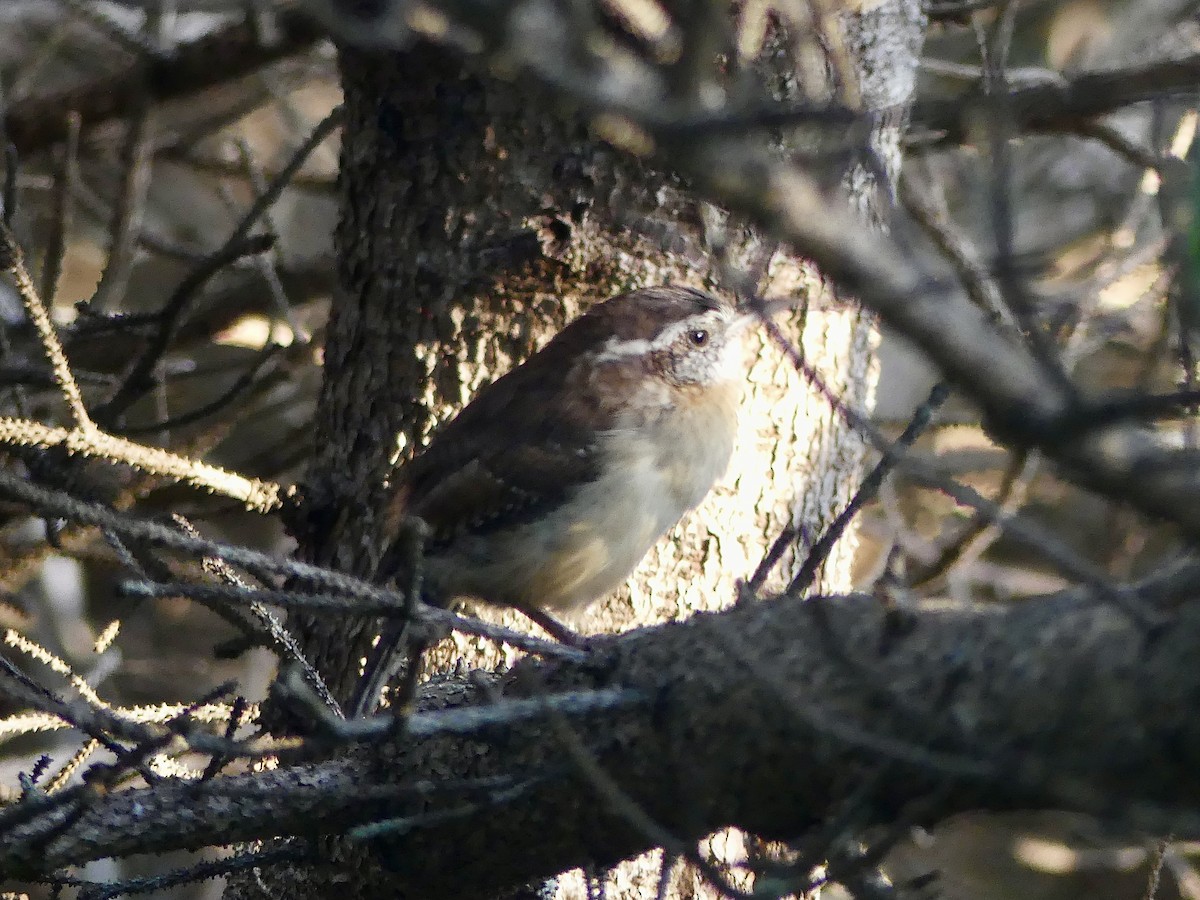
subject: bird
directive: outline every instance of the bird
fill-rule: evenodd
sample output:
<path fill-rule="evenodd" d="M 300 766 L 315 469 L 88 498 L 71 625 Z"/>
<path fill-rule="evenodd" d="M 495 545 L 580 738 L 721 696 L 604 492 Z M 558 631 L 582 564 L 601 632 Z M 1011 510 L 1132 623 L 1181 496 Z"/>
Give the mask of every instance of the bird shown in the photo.
<path fill-rule="evenodd" d="M 428 446 L 396 472 L 383 518 L 385 532 L 396 534 L 411 516 L 423 521 L 422 600 L 441 606 L 466 598 L 518 609 L 561 640 L 569 634 L 553 615 L 581 610 L 618 587 L 665 532 L 702 500 L 728 467 L 736 432 L 744 369 L 744 334 L 755 315 L 688 286 L 668 285 L 636 290 L 596 303 L 523 363 L 481 389 L 457 415 L 436 431 Z M 404 624 L 395 622 L 378 641 L 351 705 L 351 717 L 369 713 L 377 703 Z M 375 577 L 379 581 L 402 578 L 404 551 L 398 539 L 385 549 Z"/>

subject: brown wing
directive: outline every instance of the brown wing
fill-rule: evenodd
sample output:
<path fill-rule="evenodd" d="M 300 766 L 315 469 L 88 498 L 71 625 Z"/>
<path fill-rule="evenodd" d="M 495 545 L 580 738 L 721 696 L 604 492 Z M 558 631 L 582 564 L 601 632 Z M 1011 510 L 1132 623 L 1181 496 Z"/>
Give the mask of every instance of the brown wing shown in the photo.
<path fill-rule="evenodd" d="M 575 488 L 598 477 L 598 463 L 594 449 L 580 437 L 564 443 L 557 440 L 530 440 L 527 432 L 520 444 L 503 445 L 513 439 L 513 428 L 500 426 L 490 430 L 491 445 L 481 445 L 453 463 L 442 457 L 436 467 L 425 467 L 419 479 L 405 479 L 404 511 L 422 518 L 430 528 L 428 548 L 432 553 L 465 532 L 478 534 L 532 520 L 564 501 Z"/>
<path fill-rule="evenodd" d="M 573 490 L 599 476 L 595 432 L 612 427 L 620 402 L 609 391 L 585 375 L 587 368 L 572 366 L 604 335 L 586 315 L 569 326 L 532 359 L 481 390 L 468 406 L 436 432 L 428 448 L 396 473 L 396 493 L 388 519 L 396 523 L 405 514 L 421 517 L 431 529 L 426 552 L 436 552 L 464 533 L 484 534 L 501 527 L 534 520 L 564 501 Z"/>
<path fill-rule="evenodd" d="M 651 288 L 610 299 L 568 325 L 536 356 L 484 388 L 460 414 L 436 432 L 429 447 L 397 473 L 395 498 L 389 511 L 392 523 L 407 514 L 421 517 L 431 529 L 427 552 L 435 552 L 465 533 L 481 534 L 540 517 L 563 502 L 578 487 L 598 478 L 600 462 L 596 445 L 596 432 L 612 429 L 644 373 L 645 360 L 632 356 L 597 369 L 588 356 L 600 350 L 608 339 L 635 340 L 650 338 L 664 321 L 717 306 L 712 297 L 683 287 Z"/>

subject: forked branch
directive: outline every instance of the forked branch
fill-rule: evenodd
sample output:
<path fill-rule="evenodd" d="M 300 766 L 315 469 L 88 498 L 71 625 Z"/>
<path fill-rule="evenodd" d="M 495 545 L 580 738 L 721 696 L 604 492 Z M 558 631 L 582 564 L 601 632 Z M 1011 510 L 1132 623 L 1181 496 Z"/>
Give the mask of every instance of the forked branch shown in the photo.
<path fill-rule="evenodd" d="M 0 259 L 6 272 L 11 276 L 52 368 L 54 380 L 67 405 L 73 424 L 68 428 L 49 426 L 21 418 L 0 416 L 0 443 L 44 449 L 61 446 L 74 455 L 102 458 L 114 463 L 125 464 L 144 472 L 177 480 L 242 502 L 250 509 L 264 513 L 280 508 L 284 491 L 277 483 L 250 478 L 158 448 L 112 435 L 100 429 L 91 418 L 49 315 L 25 266 L 22 252 L 8 227 L 0 223 Z"/>

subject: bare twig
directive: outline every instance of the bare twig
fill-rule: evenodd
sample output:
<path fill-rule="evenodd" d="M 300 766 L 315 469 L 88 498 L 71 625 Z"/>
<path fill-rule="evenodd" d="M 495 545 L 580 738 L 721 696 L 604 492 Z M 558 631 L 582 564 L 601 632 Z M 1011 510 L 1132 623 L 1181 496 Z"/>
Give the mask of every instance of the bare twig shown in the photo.
<path fill-rule="evenodd" d="M 802 565 L 787 588 L 787 593 L 802 593 L 810 587 L 831 550 L 859 511 L 876 496 L 884 479 L 901 461 L 904 454 L 932 422 L 937 411 L 950 395 L 950 387 L 942 382 L 934 386 L 928 397 L 918 409 L 898 439 L 884 452 L 883 457 L 863 480 L 850 502 L 838 514 L 810 549 Z"/>
<path fill-rule="evenodd" d="M 340 708 L 324 680 L 304 654 L 295 637 L 264 605 L 252 600 L 248 605 L 248 612 L 283 660 L 298 666 L 302 672 L 307 683 L 326 707 L 340 714 Z M 227 585 L 242 590 L 250 589 L 240 576 L 223 560 L 214 556 L 206 556 L 203 561 L 204 568 L 220 577 Z M 177 514 L 172 516 L 173 521 L 189 536 L 200 538 L 199 532 L 182 516 Z"/>
<path fill-rule="evenodd" d="M 80 888 L 79 900 L 112 900 L 117 897 L 162 891 L 174 887 L 197 883 L 248 869 L 256 869 L 300 861 L 310 854 L 311 850 L 302 843 L 292 842 L 200 862 L 154 875 L 109 882 L 91 882 L 75 878 L 54 878 L 53 883 Z"/>
<path fill-rule="evenodd" d="M 78 114 L 73 112 L 69 116 L 69 125 L 55 182 L 51 228 L 43 256 L 42 271 L 42 296 L 47 307 L 51 309 L 56 295 L 66 247 L 66 238 L 71 224 L 73 205 L 73 194 L 79 179 L 79 142 L 80 130 Z"/>
<path fill-rule="evenodd" d="M 9 273 L 13 279 L 30 320 L 34 326 L 51 365 L 55 380 L 65 399 L 75 427 L 82 433 L 94 428 L 48 313 L 40 299 L 23 261 L 23 255 L 11 231 L 5 226 L 0 226 L 0 267 Z"/>
<path fill-rule="evenodd" d="M 132 367 L 123 385 L 97 413 L 101 421 L 115 421 L 140 395 L 154 385 L 152 374 L 174 338 L 187 308 L 200 288 L 213 275 L 235 260 L 251 253 L 263 252 L 270 247 L 270 238 L 250 238 L 250 231 L 287 187 L 293 174 L 302 166 L 309 156 L 342 122 L 342 110 L 339 106 L 317 124 L 265 192 L 260 194 L 221 247 L 215 251 L 182 282 L 160 312 L 159 328 L 150 344 Z"/>
<path fill-rule="evenodd" d="M 110 237 L 107 260 L 99 283 L 88 304 L 95 310 L 103 311 L 109 308 L 123 295 L 131 273 L 141 232 L 147 192 L 150 184 L 154 129 L 154 114 L 147 104 L 137 109 L 127 124 L 127 132 L 121 155 L 122 172 L 111 224 L 107 232 Z"/>
<path fill-rule="evenodd" d="M 263 373 L 277 357 L 278 352 L 282 349 L 278 344 L 267 343 L 254 361 L 231 385 L 216 398 L 193 409 L 143 425 L 126 426 L 119 430 L 124 434 L 131 435 L 163 431 L 180 428 L 190 425 L 223 411 L 227 411 L 231 405 L 248 390 L 257 385 Z"/>
<path fill-rule="evenodd" d="M 72 453 L 126 463 L 148 472 L 173 478 L 238 499 L 250 507 L 266 513 L 281 506 L 281 488 L 275 484 L 247 478 L 179 456 L 163 449 L 142 445 L 100 431 L 89 414 L 46 309 L 40 299 L 25 267 L 20 249 L 8 229 L 0 224 L 0 253 L 5 268 L 12 277 L 51 364 L 55 380 L 70 410 L 73 425 L 70 429 L 43 425 L 23 419 L 0 418 L 0 442 L 47 448 L 61 445 Z"/>
<path fill-rule="evenodd" d="M 908 176 L 899 180 L 898 198 L 906 210 L 953 266 L 970 298 L 998 322 L 1015 329 L 1017 325 L 992 279 L 973 251 L 967 246 L 962 235 L 947 222 L 927 199 L 919 194 Z"/>
<path fill-rule="evenodd" d="M 936 560 L 910 574 L 909 585 L 914 587 L 931 585 L 941 581 L 952 569 L 966 560 L 977 558 L 987 546 L 1004 532 L 1003 525 L 1024 501 L 1028 486 L 1038 469 L 1039 460 L 1036 454 L 1017 453 L 1010 461 L 1003 474 L 1001 486 L 993 502 L 999 515 L 976 511 L 970 522 L 965 525 L 943 547 Z"/>
<path fill-rule="evenodd" d="M 149 597 L 184 597 L 207 600 L 256 602 L 288 608 L 301 608 L 315 611 L 328 610 L 344 615 L 382 616 L 409 616 L 403 595 L 358 583 L 354 595 L 321 594 L 287 590 L 247 589 L 232 585 L 206 585 L 183 583 L 162 584 L 141 582 L 126 582 L 122 589 L 128 596 Z M 579 660 L 587 657 L 587 653 L 576 648 L 531 636 L 499 625 L 457 614 L 441 608 L 418 604 L 410 614 L 422 625 L 474 635 L 506 644 L 529 653 L 552 658 Z"/>
<path fill-rule="evenodd" d="M 203 261 L 179 284 L 158 315 L 156 331 L 146 350 L 131 366 L 122 384 L 110 399 L 96 409 L 97 421 L 114 423 L 134 402 L 157 384 L 154 373 L 175 335 L 181 318 L 186 308 L 207 281 L 231 264 L 244 257 L 265 252 L 273 243 L 269 236 L 263 235 L 256 238 L 243 238 L 236 242 L 228 243 Z"/>
<path fill-rule="evenodd" d="M 282 506 L 283 489 L 275 483 L 249 478 L 157 448 L 141 444 L 99 431 L 48 426 L 22 419 L 0 417 L 0 443 L 43 448 L 62 446 L 74 454 L 99 458 L 132 466 L 147 473 L 183 481 L 198 488 L 221 494 L 244 503 L 247 508 L 267 513 Z"/>

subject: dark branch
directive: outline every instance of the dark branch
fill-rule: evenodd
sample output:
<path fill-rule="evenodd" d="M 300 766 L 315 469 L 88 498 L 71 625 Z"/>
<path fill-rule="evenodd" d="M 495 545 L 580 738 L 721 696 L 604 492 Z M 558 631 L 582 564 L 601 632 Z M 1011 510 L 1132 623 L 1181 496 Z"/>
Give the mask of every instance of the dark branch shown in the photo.
<path fill-rule="evenodd" d="M 546 696 L 546 714 L 485 725 L 470 734 L 403 735 L 390 745 L 365 747 L 344 759 L 195 783 L 171 782 L 92 798 L 67 810 L 54 806 L 13 820 L 0 841 L 0 871 L 49 871 L 93 858 L 206 846 L 275 835 L 334 833 L 384 817 L 408 825 L 390 834 L 388 852 L 401 896 L 470 896 L 591 861 L 604 865 L 646 848 L 652 841 L 620 812 L 628 801 L 684 840 L 732 823 L 767 836 L 804 835 L 854 799 L 854 827 L 888 823 L 905 814 L 925 824 L 964 809 L 1061 808 L 1122 816 L 1122 824 L 1185 836 L 1198 836 L 1200 730 L 1190 713 L 1200 692 L 1200 669 L 1191 664 L 1200 632 L 1200 607 L 1186 605 L 1168 630 L 1152 641 L 1082 590 L 1004 608 L 915 608 L 904 630 L 870 597 L 818 600 L 840 652 L 796 636 L 816 634 L 815 604 L 793 601 L 754 604 L 605 641 L 588 663 L 519 664 L 504 681 L 504 700 Z M 582 774 L 563 746 L 550 695 L 615 685 L 655 700 L 572 718 L 572 726 L 607 777 L 604 787 Z M 497 690 L 475 683 L 425 696 L 438 706 L 492 705 Z"/>
<path fill-rule="evenodd" d="M 241 22 L 180 46 L 172 54 L 139 60 L 118 71 L 55 94 L 31 96 L 10 106 L 5 117 L 2 130 L 18 152 L 25 154 L 41 150 L 67 137 L 70 113 L 78 113 L 84 130 L 106 121 L 131 116 L 147 98 L 155 103 L 179 98 L 253 72 L 262 67 L 307 49 L 321 37 L 321 31 L 306 17 L 294 10 L 281 10 L 276 17 L 277 41 L 265 44 L 253 23 Z"/>
<path fill-rule="evenodd" d="M 1002 98 L 987 98 L 982 91 L 982 80 L 954 98 L 920 101 L 915 104 L 912 115 L 913 128 L 918 132 L 934 132 L 944 143 L 970 142 L 973 126 L 989 114 L 989 105 L 1002 101 L 1015 129 L 1034 131 L 1076 131 L 1085 120 L 1108 114 L 1135 103 L 1167 97 L 1193 96 L 1200 92 L 1200 54 L 1177 58 L 1156 60 L 1140 65 L 1084 73 L 1070 79 L 1011 88 Z"/>

